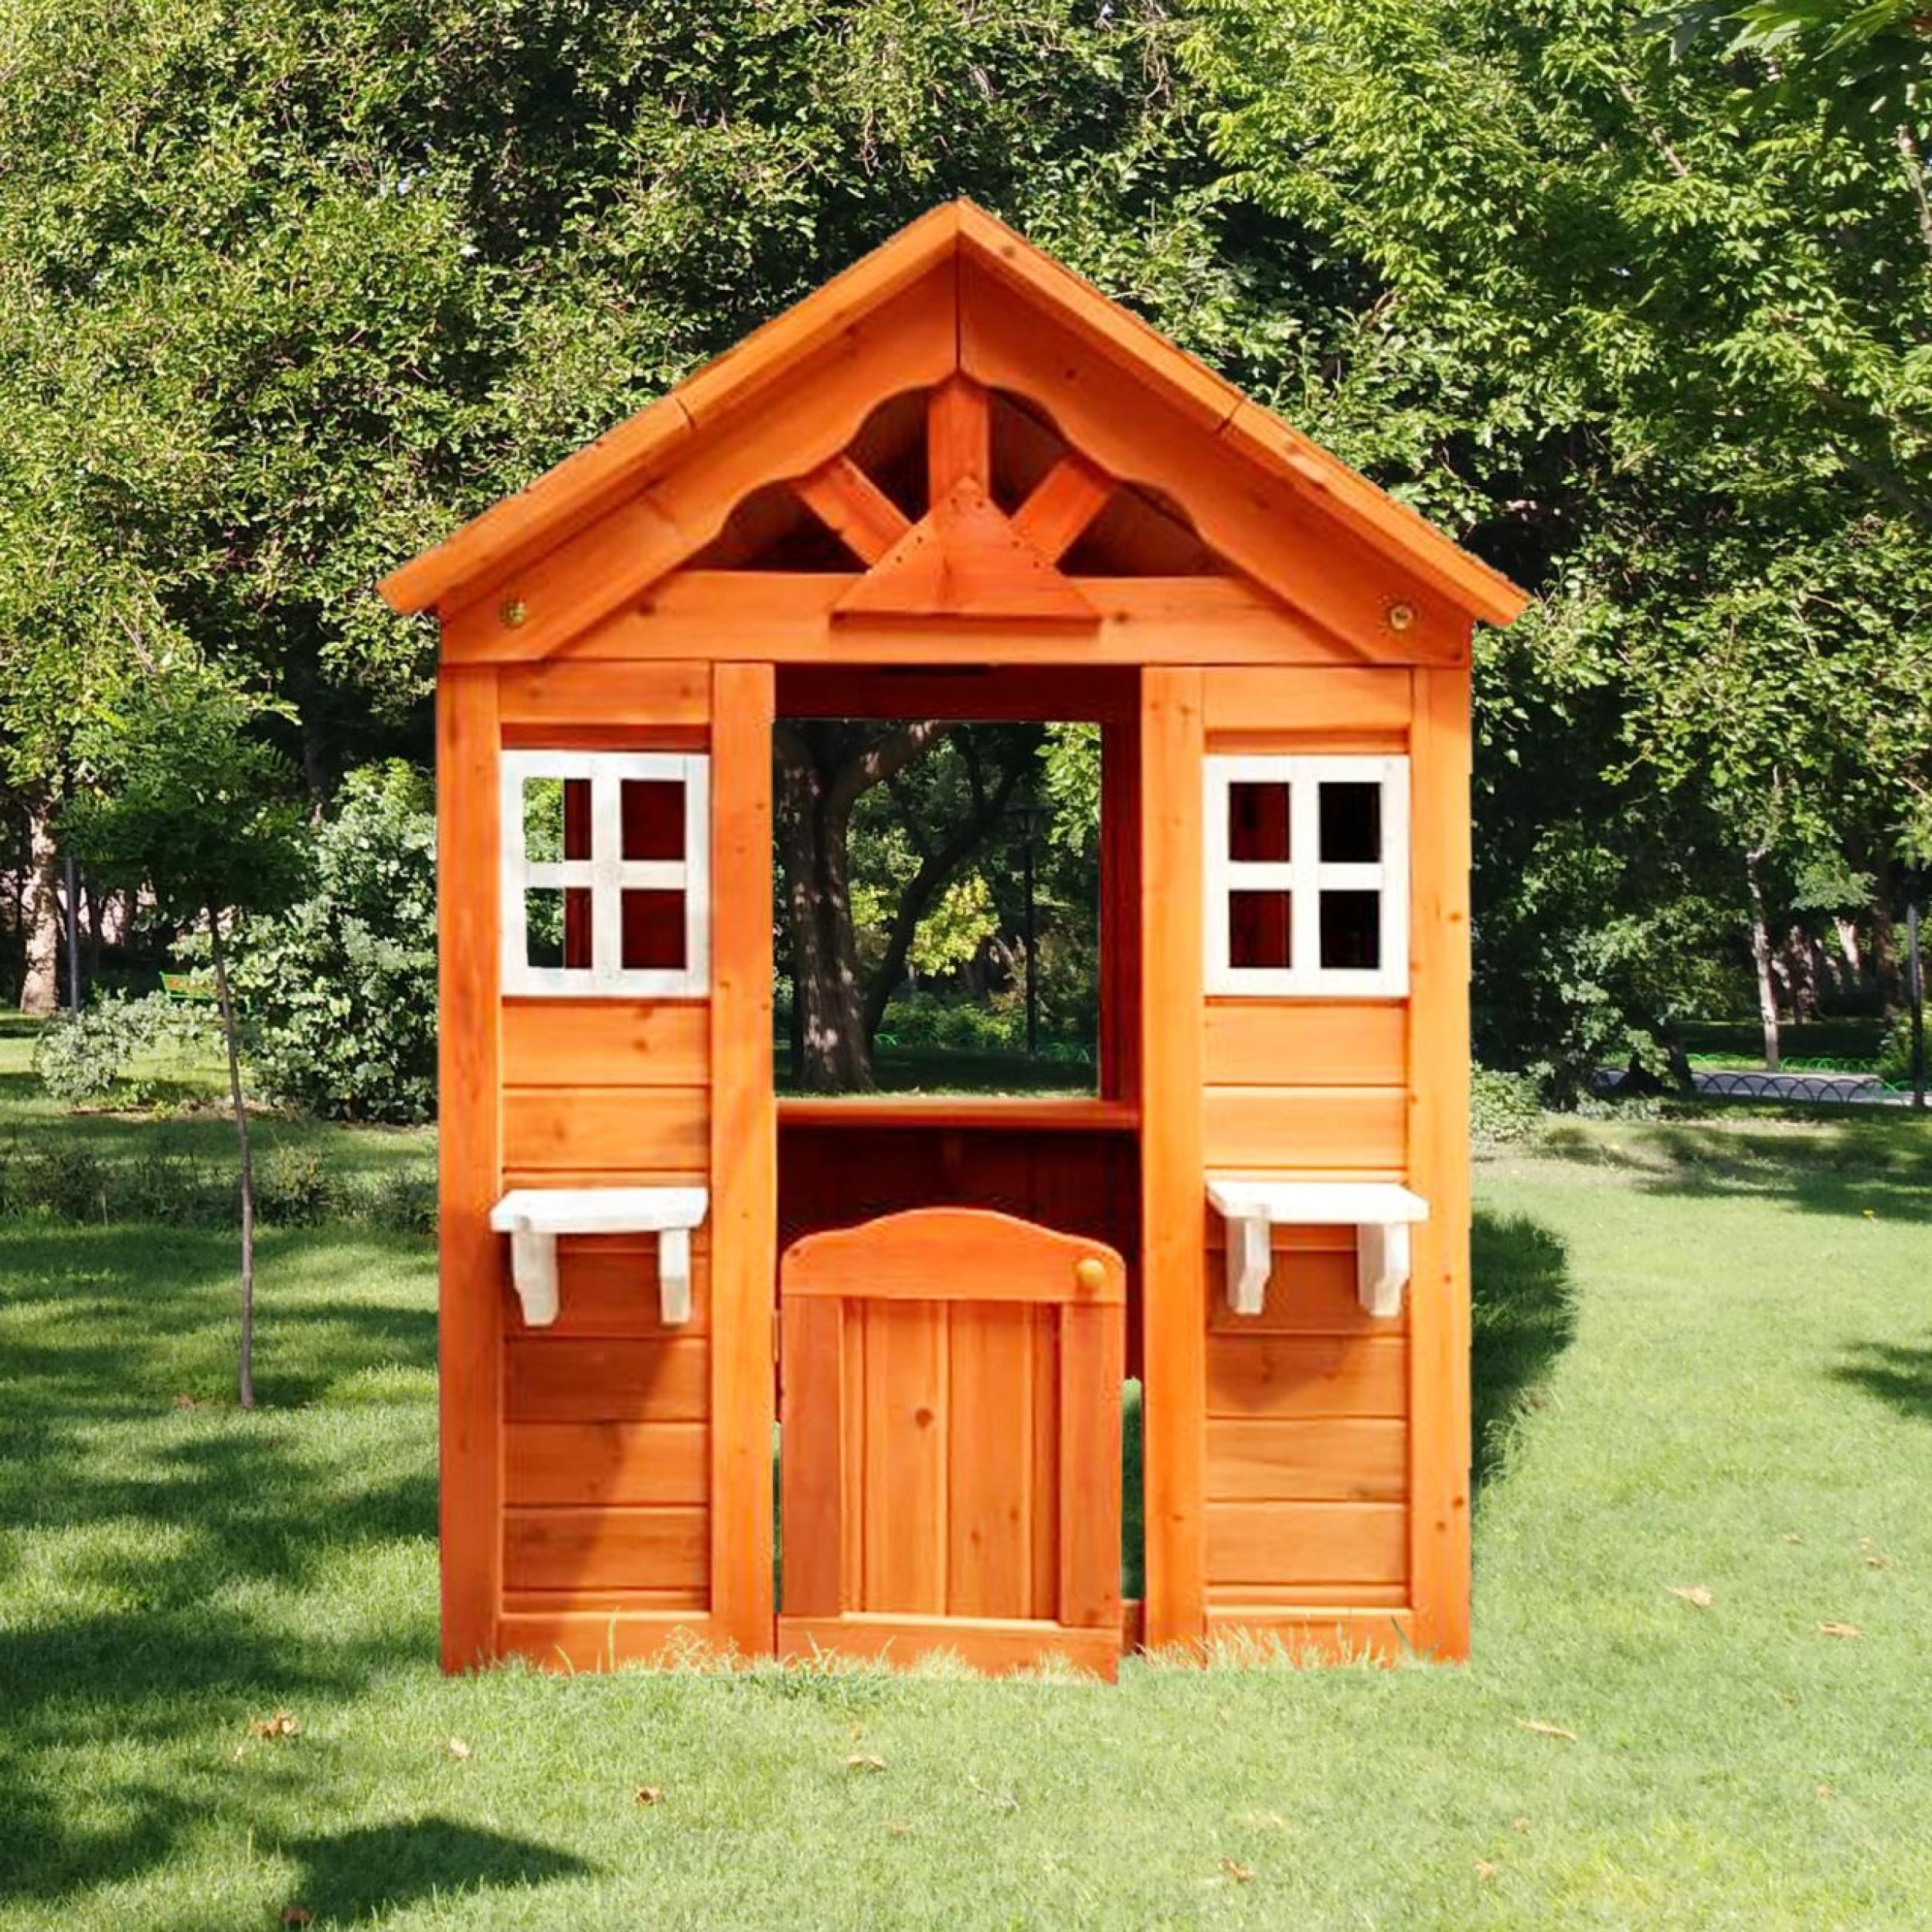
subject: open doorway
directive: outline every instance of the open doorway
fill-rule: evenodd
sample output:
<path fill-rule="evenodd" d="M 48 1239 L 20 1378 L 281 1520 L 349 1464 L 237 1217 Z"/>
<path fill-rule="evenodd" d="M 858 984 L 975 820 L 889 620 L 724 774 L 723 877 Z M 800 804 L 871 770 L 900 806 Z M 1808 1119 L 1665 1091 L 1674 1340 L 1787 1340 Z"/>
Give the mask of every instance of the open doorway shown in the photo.
<path fill-rule="evenodd" d="M 1101 1090 L 1103 731 L 1094 720 L 781 716 L 774 730 L 774 905 L 777 1078 L 782 1090 L 826 1094 L 875 1092 L 1092 1095 Z"/>

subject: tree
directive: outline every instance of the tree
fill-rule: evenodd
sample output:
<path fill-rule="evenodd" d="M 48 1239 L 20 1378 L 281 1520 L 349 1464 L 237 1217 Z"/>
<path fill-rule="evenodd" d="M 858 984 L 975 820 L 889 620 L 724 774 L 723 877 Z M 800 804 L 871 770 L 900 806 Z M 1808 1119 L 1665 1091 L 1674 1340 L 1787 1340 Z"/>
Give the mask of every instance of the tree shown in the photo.
<path fill-rule="evenodd" d="M 163 916 L 206 930 L 212 954 L 238 1147 L 241 1225 L 238 1398 L 243 1408 L 253 1407 L 254 1197 L 247 1107 L 243 1095 L 236 1007 L 228 968 L 225 923 L 238 916 L 267 911 L 287 903 L 299 884 L 301 811 L 287 798 L 292 776 L 284 760 L 252 733 L 261 709 L 203 665 L 177 660 L 130 684 L 80 721 L 73 742 L 82 782 L 65 815 L 64 828 L 96 876 L 128 888 L 148 887 Z"/>
<path fill-rule="evenodd" d="M 1517 681 L 1479 684 L 1485 754 L 1524 749 L 1515 713 L 1554 736 L 1556 755 L 1597 782 L 1539 790 L 1547 760 L 1485 764 L 1483 842 L 1600 856 L 1566 876 L 1617 883 L 1603 903 L 1606 923 L 1690 930 L 1693 907 L 1728 900 L 1748 927 L 1754 868 L 1767 937 L 1772 871 L 1788 879 L 1832 849 L 1895 851 L 1923 835 L 1932 809 L 1923 537 L 1932 521 L 1932 264 L 1920 232 L 1920 175 L 1806 96 L 1769 87 L 1763 54 L 1708 37 L 1673 43 L 1624 0 L 1209 0 L 1189 62 L 1229 101 L 1216 141 L 1236 172 L 1226 192 L 1248 197 L 1343 267 L 1313 330 L 1333 359 L 1308 393 L 1304 423 L 1546 594 L 1506 652 L 1481 655 Z M 1627 1026 L 1664 1026 L 1663 985 L 1610 987 L 1580 975 L 1564 996 L 1641 1000 L 1616 1015 Z M 1537 925 L 1478 900 L 1478 951 Z M 1711 869 L 1714 840 L 1736 884 L 1720 889 Z M 1504 900 L 1530 882 L 1491 871 Z M 1869 727 L 1893 700 L 1903 729 Z M 1629 876 L 1634 849 L 1667 856 Z"/>
<path fill-rule="evenodd" d="M 886 723 L 822 719 L 781 720 L 774 734 L 781 886 L 793 985 L 794 1036 L 801 1084 L 832 1090 L 862 1090 L 872 1086 L 872 1046 L 888 1000 L 900 983 L 922 918 L 996 826 L 1034 760 L 1038 734 L 1022 730 L 948 726 L 935 719 Z M 880 957 L 867 969 L 861 962 L 854 912 L 852 839 L 855 811 L 882 788 L 913 855 L 909 872 L 896 882 Z M 933 750 L 944 743 L 954 751 L 961 792 L 936 811 L 930 795 L 915 804 L 908 794 L 913 767 L 930 773 Z"/>

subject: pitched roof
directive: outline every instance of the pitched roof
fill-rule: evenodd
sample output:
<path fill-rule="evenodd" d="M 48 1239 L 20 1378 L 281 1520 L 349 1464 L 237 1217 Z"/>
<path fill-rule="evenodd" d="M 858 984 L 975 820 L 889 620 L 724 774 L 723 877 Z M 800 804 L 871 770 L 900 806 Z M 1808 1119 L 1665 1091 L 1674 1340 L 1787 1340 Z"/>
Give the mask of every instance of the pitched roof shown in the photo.
<path fill-rule="evenodd" d="M 900 293 L 954 259 L 975 263 L 1022 298 L 1050 310 L 1134 378 L 1226 444 L 1231 461 L 1245 461 L 1290 485 L 1298 496 L 1428 583 L 1467 614 L 1498 625 L 1509 623 L 1529 603 L 1527 594 L 1403 505 L 975 204 L 964 199 L 937 206 L 641 410 L 382 580 L 381 594 L 397 611 L 413 611 L 461 604 L 464 587 L 491 579 L 565 540 L 675 464 L 685 446 L 709 423 Z"/>

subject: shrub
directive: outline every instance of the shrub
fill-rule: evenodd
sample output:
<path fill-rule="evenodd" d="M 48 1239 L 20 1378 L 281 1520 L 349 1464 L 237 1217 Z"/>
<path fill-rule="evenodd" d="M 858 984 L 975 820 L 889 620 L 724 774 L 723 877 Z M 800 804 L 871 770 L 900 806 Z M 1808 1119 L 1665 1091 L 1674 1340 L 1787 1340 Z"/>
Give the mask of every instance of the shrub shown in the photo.
<path fill-rule="evenodd" d="M 234 978 L 254 1025 L 253 1065 L 266 1089 L 279 1098 L 327 1117 L 409 1124 L 432 1118 L 436 1095 L 435 826 L 427 779 L 410 766 L 394 761 L 350 774 L 339 794 L 335 814 L 317 832 L 311 893 L 281 918 L 251 921 L 238 937 Z"/>
<path fill-rule="evenodd" d="M 1539 1075 L 1531 1072 L 1505 1073 L 1477 1066 L 1471 1069 L 1470 1121 L 1472 1138 L 1479 1145 L 1498 1145 L 1524 1140 L 1536 1132 L 1541 1124 L 1543 1111 Z"/>
<path fill-rule="evenodd" d="M 318 1152 L 284 1148 L 273 1149 L 257 1163 L 254 1178 L 257 1211 L 264 1224 L 287 1227 L 310 1227 L 338 1217 L 345 1205 L 345 1191 Z"/>
<path fill-rule="evenodd" d="M 71 1106 L 115 1098 L 137 1104 L 151 1099 L 170 1076 L 185 1075 L 192 1065 L 219 1051 L 219 1026 L 209 1010 L 182 1005 L 158 993 L 134 999 L 114 992 L 99 992 L 78 1015 L 64 1013 L 46 1024 L 36 1037 L 32 1066 L 49 1094 Z"/>
<path fill-rule="evenodd" d="M 1900 1014 L 1886 1032 L 1876 1069 L 1880 1078 L 1894 1085 L 1909 1086 L 1912 1077 L 1910 1015 L 1908 1012 Z M 1932 1020 L 1928 1020 L 1927 1061 L 1932 1066 Z"/>

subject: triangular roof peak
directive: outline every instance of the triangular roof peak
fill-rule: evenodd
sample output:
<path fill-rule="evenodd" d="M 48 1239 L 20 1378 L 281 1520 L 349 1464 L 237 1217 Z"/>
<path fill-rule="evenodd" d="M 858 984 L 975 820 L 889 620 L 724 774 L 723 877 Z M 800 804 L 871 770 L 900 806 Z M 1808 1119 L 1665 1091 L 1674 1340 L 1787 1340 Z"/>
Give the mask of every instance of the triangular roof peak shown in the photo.
<path fill-rule="evenodd" d="M 1243 571 L 1340 633 L 1396 615 L 1397 629 L 1414 622 L 1410 594 L 1420 590 L 1444 630 L 1458 617 L 1508 624 L 1529 602 L 1524 593 L 1422 519 L 976 205 L 963 199 L 938 206 L 648 406 L 383 580 L 382 594 L 396 610 L 452 612 L 516 587 L 521 571 L 574 538 L 586 546 L 585 568 L 569 573 L 580 585 L 621 556 L 624 594 L 636 594 L 700 549 L 731 511 L 731 502 L 706 502 L 703 529 L 676 505 L 675 474 L 697 468 L 745 486 L 793 477 L 835 458 L 843 437 L 800 463 L 809 439 L 794 438 L 762 475 L 750 450 L 741 461 L 719 457 L 721 444 L 753 444 L 775 400 L 842 367 L 847 382 L 869 382 L 878 400 L 962 374 L 989 392 L 1015 393 L 1056 420 L 1080 463 L 1176 498 L 1209 543 Z M 1312 582 L 1315 543 L 1343 546 L 1366 582 L 1345 611 Z M 917 345 L 884 332 L 881 318 L 912 306 L 920 311 Z M 514 655 L 539 655 L 560 633 L 544 622 Z"/>

